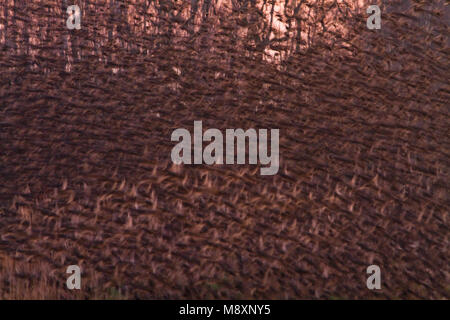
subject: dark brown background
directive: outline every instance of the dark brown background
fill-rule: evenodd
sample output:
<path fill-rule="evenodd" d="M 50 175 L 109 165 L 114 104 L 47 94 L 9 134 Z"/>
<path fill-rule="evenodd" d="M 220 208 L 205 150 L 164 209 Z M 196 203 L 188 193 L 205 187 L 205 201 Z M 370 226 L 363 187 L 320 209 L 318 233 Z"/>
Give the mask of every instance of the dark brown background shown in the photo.
<path fill-rule="evenodd" d="M 366 28 L 366 3 L 323 1 L 276 1 L 289 5 L 280 11 L 268 1 L 142 1 L 75 1 L 83 10 L 81 30 L 66 30 L 68 1 L 0 1 L 0 298 L 195 298 L 369 298 L 448 299 L 450 295 L 448 258 L 449 160 L 449 9 L 444 2 L 392 1 L 382 7 L 382 30 L 372 31 Z M 280 128 L 280 169 L 278 176 L 260 177 L 258 166 L 172 166 L 170 159 L 172 130 L 182 127 L 192 131 L 194 120 L 203 120 L 203 128 Z M 82 266 L 82 290 L 74 292 L 65 288 L 67 266 L 73 264 Z M 366 288 L 366 268 L 375 263 L 382 269 L 382 291 L 371 291 Z M 290 29 L 281 33 L 274 24 L 278 18 Z"/>

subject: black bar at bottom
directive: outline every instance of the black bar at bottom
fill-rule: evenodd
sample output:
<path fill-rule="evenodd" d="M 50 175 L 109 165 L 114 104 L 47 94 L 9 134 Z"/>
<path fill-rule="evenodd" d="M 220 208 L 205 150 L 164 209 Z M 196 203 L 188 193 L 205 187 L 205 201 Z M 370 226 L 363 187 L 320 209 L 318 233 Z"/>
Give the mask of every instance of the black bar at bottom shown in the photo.
<path fill-rule="evenodd" d="M 388 313 L 391 317 L 396 311 L 403 317 L 423 310 L 424 306 L 432 306 L 434 312 L 444 307 L 444 302 L 432 301 L 375 301 L 361 300 L 357 301 L 307 300 L 186 300 L 140 300 L 136 301 L 128 300 L 88 301 L 0 301 L 0 307 L 3 312 L 10 308 L 16 317 L 23 312 L 39 313 L 49 315 L 60 309 L 59 315 L 63 314 L 80 319 L 88 315 L 92 318 L 98 316 L 103 318 L 112 314 L 116 318 L 131 320 L 136 318 L 141 319 L 176 319 L 180 320 L 201 319 L 307 319 L 322 317 L 354 317 L 360 319 L 374 318 L 383 319 Z"/>

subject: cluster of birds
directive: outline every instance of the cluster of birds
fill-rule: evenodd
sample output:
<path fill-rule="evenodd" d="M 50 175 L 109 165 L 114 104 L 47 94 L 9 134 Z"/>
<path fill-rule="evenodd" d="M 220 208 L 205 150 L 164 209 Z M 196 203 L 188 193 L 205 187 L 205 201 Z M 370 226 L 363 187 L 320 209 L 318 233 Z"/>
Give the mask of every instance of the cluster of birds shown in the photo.
<path fill-rule="evenodd" d="M 408 11 L 384 14 L 382 31 L 368 31 L 362 18 L 349 19 L 345 34 L 326 34 L 310 47 L 294 52 L 279 63 L 270 62 L 259 53 L 238 45 L 230 21 L 187 37 L 161 41 L 158 36 L 141 39 L 147 51 L 131 50 L 116 43 L 92 51 L 88 33 L 79 32 L 77 46 L 85 54 L 72 60 L 69 73 L 66 59 L 75 49 L 61 56 L 51 42 L 31 58 L 21 47 L 0 46 L 0 182 L 0 299 L 38 298 L 127 298 L 267 298 L 379 298 L 450 299 L 449 238 L 449 170 L 450 142 L 449 119 L 449 27 L 440 14 L 427 11 L 428 25 L 419 27 L 416 15 L 426 14 L 412 6 Z M 177 128 L 192 130 L 193 120 L 202 120 L 206 128 L 280 128 L 280 170 L 276 176 L 261 176 L 256 165 L 172 165 L 170 158 L 172 131 Z M 82 290 L 69 291 L 65 286 L 67 266 L 76 264 L 82 268 Z M 366 288 L 366 267 L 378 264 L 382 273 L 382 289 L 374 292 Z"/>

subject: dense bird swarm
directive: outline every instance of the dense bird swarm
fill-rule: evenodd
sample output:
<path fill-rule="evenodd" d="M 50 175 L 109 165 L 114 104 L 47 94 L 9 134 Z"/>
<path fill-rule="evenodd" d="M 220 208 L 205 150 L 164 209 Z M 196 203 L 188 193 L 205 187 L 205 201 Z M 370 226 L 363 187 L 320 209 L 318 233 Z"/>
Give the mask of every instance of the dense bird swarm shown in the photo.
<path fill-rule="evenodd" d="M 450 298 L 449 241 L 449 42 L 448 7 L 441 2 L 403 1 L 403 7 L 382 7 L 382 30 L 367 30 L 365 7 L 360 10 L 341 1 L 306 1 L 298 8 L 293 4 L 279 17 L 291 28 L 283 34 L 270 24 L 271 3 L 263 2 L 269 10 L 262 10 L 259 1 L 238 1 L 213 7 L 214 1 L 91 1 L 77 2 L 83 7 L 82 30 L 66 29 L 65 1 L 3 1 L 0 10 L 0 286 L 0 298 L 322 298 Z M 257 165 L 172 165 L 170 134 L 178 127 L 192 131 L 194 120 L 203 120 L 203 128 L 280 128 L 280 169 L 277 176 L 261 176 Z M 82 268 L 82 290 L 69 291 L 66 287 L 66 267 L 74 263 Z M 371 291 L 366 288 L 366 268 L 373 263 L 382 267 L 382 290 Z"/>

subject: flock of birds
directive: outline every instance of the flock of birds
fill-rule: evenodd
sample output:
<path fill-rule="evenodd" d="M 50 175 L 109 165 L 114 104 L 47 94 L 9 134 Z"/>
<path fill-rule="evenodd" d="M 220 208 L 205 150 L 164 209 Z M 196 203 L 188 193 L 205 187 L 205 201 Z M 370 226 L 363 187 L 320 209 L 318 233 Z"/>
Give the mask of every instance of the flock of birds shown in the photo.
<path fill-rule="evenodd" d="M 190 39 L 173 43 L 166 41 L 142 54 L 112 45 L 101 49 L 115 55 L 113 62 L 101 63 L 97 54 L 86 54 L 67 71 L 64 57 L 48 54 L 49 48 L 33 58 L 42 69 L 30 68 L 30 57 L 0 44 L 0 279 L 0 299 L 59 298 L 160 298 L 280 298 L 376 298 L 450 299 L 449 238 L 449 170 L 450 142 L 449 119 L 449 26 L 434 12 L 427 29 L 416 26 L 413 7 L 410 12 L 394 12 L 383 16 L 383 33 L 367 30 L 364 19 L 348 21 L 349 33 L 320 41 L 275 65 L 235 44 L 228 30 L 206 37 L 209 49 Z M 193 120 L 202 120 L 205 128 L 280 128 L 280 170 L 276 176 L 261 176 L 256 165 L 173 165 L 170 160 L 171 132 L 178 127 L 192 131 Z M 65 286 L 67 266 L 75 264 L 82 268 L 82 289 L 70 291 Z M 382 273 L 382 290 L 371 291 L 366 288 L 366 267 L 378 264 Z M 88 46 L 90 41 L 79 41 L 78 46 Z"/>

